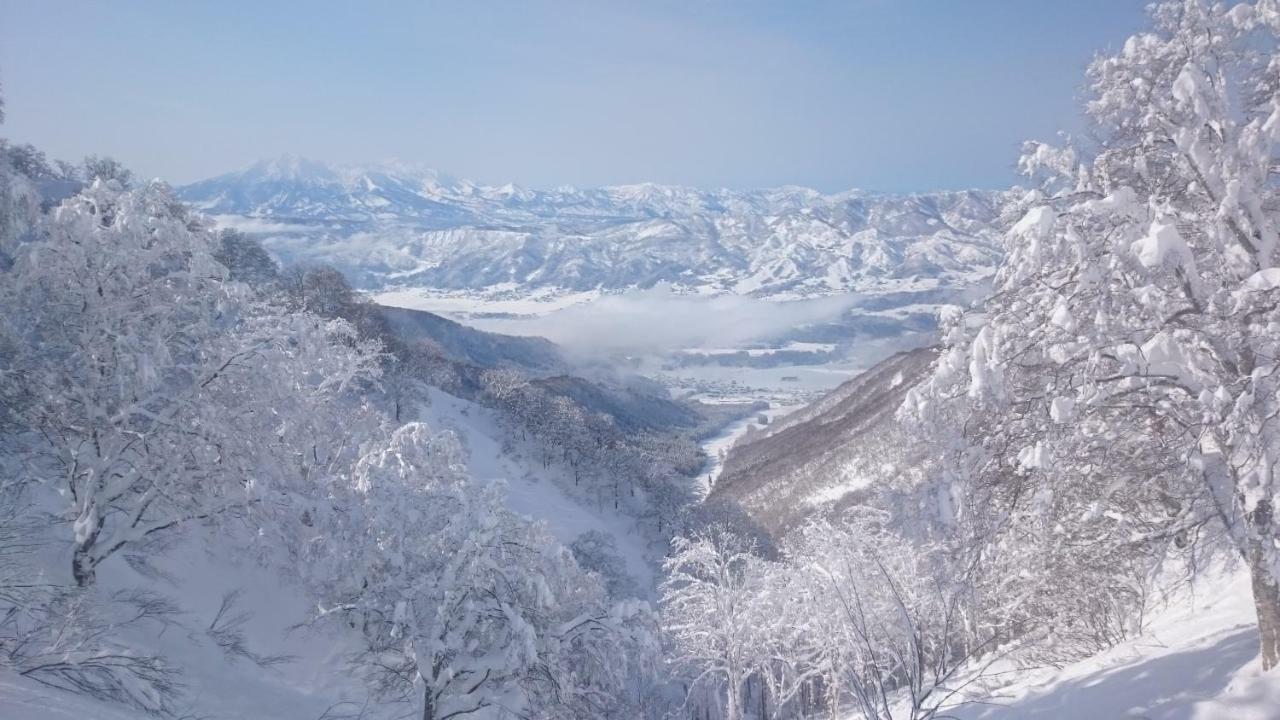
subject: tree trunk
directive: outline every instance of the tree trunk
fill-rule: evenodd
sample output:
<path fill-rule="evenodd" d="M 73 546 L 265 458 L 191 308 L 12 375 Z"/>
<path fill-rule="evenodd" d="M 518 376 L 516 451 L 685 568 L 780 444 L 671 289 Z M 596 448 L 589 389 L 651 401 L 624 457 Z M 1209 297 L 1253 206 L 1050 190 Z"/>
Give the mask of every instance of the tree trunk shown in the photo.
<path fill-rule="evenodd" d="M 768 711 L 766 691 L 766 684 L 761 678 L 759 685 L 760 720 L 768 720 Z"/>
<path fill-rule="evenodd" d="M 1274 576 L 1266 560 L 1265 554 L 1259 546 L 1251 550 L 1249 559 L 1252 589 L 1261 639 L 1261 659 L 1263 671 L 1268 671 L 1280 665 L 1280 584 Z"/>
<path fill-rule="evenodd" d="M 92 530 L 82 537 L 78 538 L 73 551 L 72 566 L 73 577 L 78 587 L 86 587 L 93 584 L 95 580 L 95 569 L 100 559 L 95 560 L 92 552 L 96 544 L 102 529 L 102 520 L 96 517 L 96 508 L 91 508 L 89 512 L 95 512 L 94 522 Z"/>
<path fill-rule="evenodd" d="M 1247 556 L 1260 636 L 1261 663 L 1264 671 L 1268 671 L 1280 665 L 1280 578 L 1276 577 L 1272 558 L 1275 536 L 1273 525 L 1273 509 L 1269 499 L 1262 499 L 1246 517 L 1248 528 Z"/>
<path fill-rule="evenodd" d="M 431 689 L 430 684 L 424 682 L 424 705 L 423 709 L 422 720 L 435 720 L 435 715 L 434 698 Z"/>
<path fill-rule="evenodd" d="M 741 704 L 742 690 L 742 683 L 736 673 L 730 672 L 732 678 L 728 684 L 727 704 L 725 720 L 743 720 Z"/>
<path fill-rule="evenodd" d="M 83 588 L 93 584 L 95 579 L 95 564 L 90 552 L 92 546 L 81 543 L 75 546 L 72 561 L 72 573 L 76 585 Z"/>

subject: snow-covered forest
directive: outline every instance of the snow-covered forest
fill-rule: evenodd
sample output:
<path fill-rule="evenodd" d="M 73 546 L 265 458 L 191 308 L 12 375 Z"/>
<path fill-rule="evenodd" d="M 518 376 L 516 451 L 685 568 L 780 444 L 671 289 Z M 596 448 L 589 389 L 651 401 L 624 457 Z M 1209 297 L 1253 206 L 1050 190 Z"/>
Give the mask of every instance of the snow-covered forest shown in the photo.
<path fill-rule="evenodd" d="M 895 356 L 815 403 L 775 419 L 766 403 L 714 403 L 677 393 L 635 369 L 577 357 L 542 339 L 488 333 L 430 313 L 382 307 L 318 250 L 282 258 L 245 227 L 221 224 L 160 180 L 145 181 L 110 156 L 55 161 L 34 145 L 0 140 L 0 717 L 378 719 L 912 720 L 1032 717 L 1280 718 L 1280 101 L 1280 1 L 1161 0 L 1152 5 L 1147 28 L 1089 64 L 1083 92 L 1088 133 L 1022 146 L 1020 187 L 956 201 L 981 206 L 983 230 L 911 236 L 959 277 L 998 256 L 990 287 L 966 305 L 948 287 L 930 347 Z M 770 195 L 725 196 L 727 227 L 779 211 Z M 524 214 L 512 192 L 472 202 Z M 432 269 L 456 290 L 470 264 Z M 847 200 L 807 199 L 802 215 Z M 591 243 L 608 246 L 614 230 L 591 230 Z M 806 276 L 788 277 L 782 288 L 811 287 Z M 486 265 L 486 288 L 503 273 Z"/>

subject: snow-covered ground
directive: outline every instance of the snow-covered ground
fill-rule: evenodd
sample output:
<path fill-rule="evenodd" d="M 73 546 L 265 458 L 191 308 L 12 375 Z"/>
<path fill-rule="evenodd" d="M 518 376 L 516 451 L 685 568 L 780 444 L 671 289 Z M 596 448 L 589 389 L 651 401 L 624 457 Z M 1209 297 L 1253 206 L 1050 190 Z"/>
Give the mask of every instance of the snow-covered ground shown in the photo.
<path fill-rule="evenodd" d="M 440 291 L 422 288 L 410 288 L 384 291 L 374 295 L 373 300 L 380 305 L 438 313 L 459 319 L 465 319 L 473 315 L 508 315 L 516 317 L 528 317 L 541 315 L 597 299 L 600 295 L 599 291 L 572 292 L 549 289 L 519 294 L 505 294 L 502 287 L 497 287 L 492 294 L 484 295 L 466 291 Z"/>
<path fill-rule="evenodd" d="M 1258 660 L 1257 639 L 1247 575 L 1237 572 L 1221 578 L 1206 578 L 1195 590 L 1154 615 L 1146 633 L 1094 657 L 1062 667 L 1021 670 L 982 703 L 952 708 L 946 715 L 961 720 L 1273 720 L 1280 717 L 1280 674 L 1262 675 Z M 337 703 L 348 703 L 343 708 L 357 713 L 366 696 L 362 686 L 342 671 L 342 647 L 335 636 L 283 629 L 302 618 L 306 608 L 294 590 L 252 565 L 231 564 L 192 541 L 167 560 L 166 567 L 175 571 L 176 584 L 169 588 L 189 610 L 181 627 L 153 628 L 149 636 L 138 635 L 139 646 L 181 650 L 189 688 L 203 718 L 220 719 L 269 718 L 283 720 L 314 720 Z M 53 689 L 10 673 L 0 673 L 0 718 L 7 720 L 140 720 L 150 716 Z M 276 651 L 299 655 L 297 661 L 265 671 L 245 662 L 229 663 L 197 633 L 214 613 L 222 593 L 233 586 L 244 590 L 244 606 L 253 612 L 250 637 Z M 846 715 L 846 720 L 860 720 L 857 713 Z"/>
<path fill-rule="evenodd" d="M 361 680 L 351 674 L 347 661 L 354 650 L 331 625 L 300 626 L 314 611 L 300 589 L 238 553 L 225 552 L 227 539 L 208 529 L 187 536 L 159 560 L 160 579 L 141 576 L 121 558 L 111 558 L 96 592 L 107 593 L 133 587 L 156 588 L 180 610 L 169 623 L 150 623 L 129 628 L 126 641 L 136 653 L 158 653 L 175 664 L 185 688 L 182 709 L 209 720 L 314 720 L 318 718 L 359 717 L 371 720 L 405 716 L 405 706 L 377 707 Z M 618 552 L 641 592 L 649 596 L 654 586 L 654 548 L 633 528 L 634 521 L 605 509 L 594 508 L 566 494 L 566 479 L 523 457 L 522 447 L 503 453 L 501 431 L 491 410 L 432 389 L 429 406 L 421 407 L 419 418 L 435 428 L 457 431 L 468 451 L 468 471 L 479 480 L 505 483 L 509 508 L 543 522 L 558 540 L 567 545 L 584 531 L 597 530 L 613 536 Z M 138 720 L 152 716 L 56 689 L 4 670 L 0 674 L 0 720 Z M 228 658 L 206 633 L 225 593 L 239 591 L 236 611 L 248 613 L 244 628 L 250 649 L 263 655 L 292 655 L 292 661 L 263 668 L 247 660 Z"/>
<path fill-rule="evenodd" d="M 838 346 L 833 343 L 821 343 L 790 341 L 778 347 L 736 348 L 688 348 L 684 351 L 688 353 L 711 355 L 729 355 L 743 352 L 752 357 L 763 357 L 781 352 L 826 353 L 834 352 Z"/>
<path fill-rule="evenodd" d="M 331 626 L 296 627 L 308 619 L 311 609 L 301 590 L 239 553 L 226 552 L 226 540 L 205 529 L 186 536 L 156 563 L 161 579 L 140 576 L 122 558 L 111 558 L 93 591 L 103 596 L 141 586 L 165 596 L 179 611 L 164 622 L 149 622 L 128 627 L 122 631 L 132 653 L 161 655 L 178 672 L 184 691 L 177 710 L 212 720 L 279 718 L 283 720 L 314 720 L 335 704 L 347 702 L 360 706 L 368 699 L 368 690 L 350 671 L 345 660 L 354 650 Z M 59 690 L 7 671 L 0 673 L 0 718 L 7 720 L 119 720 L 155 717 Z M 241 593 L 231 614 L 245 616 L 244 631 L 249 650 L 265 655 L 289 655 L 293 660 L 263 668 L 246 659 L 226 656 L 207 633 L 226 592 Z"/>
<path fill-rule="evenodd" d="M 1259 661 L 1258 638 L 1248 578 L 1243 571 L 1200 580 L 1193 593 L 1182 594 L 1165 609 L 1154 614 L 1145 633 L 1104 652 L 1064 667 L 1027 670 L 1008 676 L 1014 679 L 984 703 L 957 707 L 948 715 L 963 720 L 1275 720 L 1280 717 L 1280 673 L 1262 674 Z"/>
<path fill-rule="evenodd" d="M 833 486 L 829 486 L 815 492 L 806 499 L 807 503 L 814 506 L 821 506 L 836 502 L 848 495 L 867 486 L 872 481 L 863 477 L 853 476 Z"/>
<path fill-rule="evenodd" d="M 8 720 L 139 720 L 148 716 L 126 709 L 105 705 L 84 697 L 49 688 L 8 671 L 0 671 L 0 716 Z"/>
<path fill-rule="evenodd" d="M 595 508 L 569 496 L 563 489 L 573 482 L 559 475 L 557 468 L 543 469 L 539 463 L 522 461 L 519 457 L 502 451 L 502 432 L 492 411 L 475 404 L 432 389 L 430 406 L 422 409 L 421 419 L 434 428 L 453 430 L 461 436 L 469 454 L 468 470 L 477 480 L 506 482 L 508 507 L 514 511 L 542 521 L 560 542 L 567 545 L 583 532 L 594 530 L 612 535 L 629 572 L 644 591 L 653 589 L 656 563 L 647 540 L 634 529 L 634 521 L 609 510 Z M 518 446 L 513 453 L 521 453 Z"/>

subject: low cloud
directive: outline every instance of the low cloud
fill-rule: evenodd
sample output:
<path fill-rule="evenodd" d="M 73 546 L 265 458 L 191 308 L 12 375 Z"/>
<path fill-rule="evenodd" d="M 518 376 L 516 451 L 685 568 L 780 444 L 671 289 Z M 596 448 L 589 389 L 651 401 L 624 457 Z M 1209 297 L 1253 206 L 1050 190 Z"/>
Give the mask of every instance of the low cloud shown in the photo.
<path fill-rule="evenodd" d="M 254 234 L 281 232 L 298 232 L 316 229 L 313 225 L 275 221 L 263 218 L 224 214 L 210 216 L 220 228 L 232 229 L 247 233 Z"/>
<path fill-rule="evenodd" d="M 543 336 L 575 352 L 586 354 L 638 354 L 661 353 L 688 348 L 734 348 L 779 337 L 799 326 L 834 320 L 852 307 L 856 298 L 851 295 L 789 301 L 767 300 L 728 294 L 714 296 L 679 294 L 664 285 L 650 289 L 605 296 L 543 315 L 524 319 L 487 320 L 478 324 L 489 330 L 511 334 Z"/>

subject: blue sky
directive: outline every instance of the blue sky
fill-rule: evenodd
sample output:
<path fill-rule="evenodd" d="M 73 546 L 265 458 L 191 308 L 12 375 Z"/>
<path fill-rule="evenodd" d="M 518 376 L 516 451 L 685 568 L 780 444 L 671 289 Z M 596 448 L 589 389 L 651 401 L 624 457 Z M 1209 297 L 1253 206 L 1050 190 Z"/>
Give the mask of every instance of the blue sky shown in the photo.
<path fill-rule="evenodd" d="M 738 188 L 798 184 L 829 191 L 854 187 L 891 191 L 1008 186 L 1020 141 L 1078 129 L 1084 67 L 1095 52 L 1115 48 L 1144 25 L 1143 0 L 670 0 L 256 2 L 0 0 L 0 76 L 9 116 L 0 135 L 37 144 L 55 158 L 111 153 L 143 174 L 185 183 L 287 152 L 339 163 L 402 158 L 491 184 L 512 181 L 533 187 L 582 186 L 645 181 Z"/>

